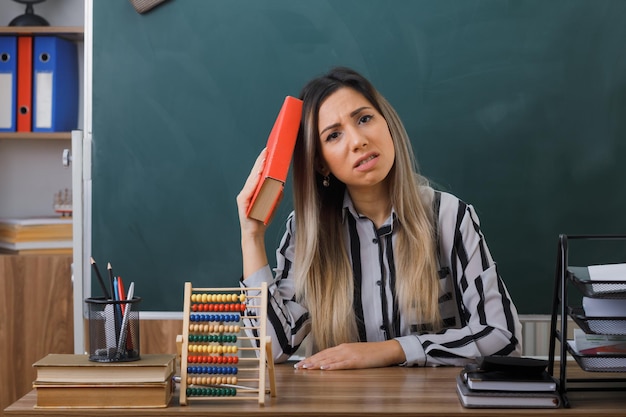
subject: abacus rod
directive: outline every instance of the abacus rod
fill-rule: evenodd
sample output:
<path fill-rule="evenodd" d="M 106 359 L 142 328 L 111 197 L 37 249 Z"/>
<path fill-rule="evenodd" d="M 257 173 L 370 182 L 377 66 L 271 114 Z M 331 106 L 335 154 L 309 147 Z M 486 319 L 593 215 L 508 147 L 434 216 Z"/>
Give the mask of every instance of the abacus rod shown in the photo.
<path fill-rule="evenodd" d="M 218 396 L 210 397 L 212 396 L 188 396 L 186 400 L 191 401 L 205 400 L 203 401 L 211 400 L 228 401 L 228 400 L 232 401 L 243 400 L 258 400 L 257 396 L 234 396 L 230 397 Z M 246 391 L 246 393 L 254 393 L 251 391 Z"/>
<path fill-rule="evenodd" d="M 199 314 L 197 315 L 204 314 L 209 315 L 212 313 L 216 315 L 217 314 L 237 314 L 234 312 L 206 312 L 202 311 L 204 312 L 195 312 L 190 314 Z M 198 320 L 198 321 L 194 323 L 225 323 L 225 321 L 215 320 L 209 321 L 211 320 Z M 240 315 L 240 319 L 259 319 L 260 317 L 261 316 L 253 315 Z"/>
<path fill-rule="evenodd" d="M 242 385 L 230 384 L 201 384 L 195 383 L 197 384 L 190 384 L 190 387 L 200 386 L 203 387 L 222 387 L 235 388 L 243 390 L 257 390 L 256 388 L 252 387 L 247 387 Z"/>
<path fill-rule="evenodd" d="M 256 290 L 257 291 L 261 291 L 261 287 L 251 287 L 247 288 L 237 287 L 212 288 L 207 288 L 193 287 L 192 290 L 194 292 L 225 292 L 229 291 L 234 292 L 244 292 Z"/>

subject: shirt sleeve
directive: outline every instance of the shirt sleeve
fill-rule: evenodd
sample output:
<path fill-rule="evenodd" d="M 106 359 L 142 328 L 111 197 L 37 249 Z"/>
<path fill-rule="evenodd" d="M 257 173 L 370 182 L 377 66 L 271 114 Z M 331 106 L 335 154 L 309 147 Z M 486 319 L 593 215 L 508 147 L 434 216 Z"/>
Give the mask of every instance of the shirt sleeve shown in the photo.
<path fill-rule="evenodd" d="M 303 306 L 296 302 L 295 291 L 295 285 L 292 268 L 295 253 L 294 216 L 293 211 L 287 219 L 286 231 L 276 252 L 277 267 L 272 271 L 268 264 L 248 277 L 245 281 L 241 280 L 241 286 L 245 288 L 260 288 L 263 282 L 268 283 L 267 332 L 271 338 L 274 359 L 276 363 L 286 361 L 297 350 L 310 331 L 310 318 L 308 312 Z M 259 325 L 258 319 L 245 319 L 247 327 L 252 328 L 251 330 L 246 329 L 249 337 L 258 337 L 257 331 L 253 329 Z M 248 297 L 246 301 L 246 305 L 258 305 L 260 298 Z M 250 297 L 259 294 L 249 291 Z"/>
<path fill-rule="evenodd" d="M 457 328 L 449 328 L 435 334 L 410 335 L 397 338 L 406 355 L 406 365 L 426 366 L 447 365 L 461 366 L 477 357 L 489 355 L 509 355 L 518 356 L 521 352 L 521 326 L 516 309 L 488 249 L 485 239 L 481 231 L 478 217 L 473 207 L 448 194 L 443 193 L 442 197 L 439 224 L 442 263 L 447 262 L 454 285 L 454 290 L 461 323 Z"/>

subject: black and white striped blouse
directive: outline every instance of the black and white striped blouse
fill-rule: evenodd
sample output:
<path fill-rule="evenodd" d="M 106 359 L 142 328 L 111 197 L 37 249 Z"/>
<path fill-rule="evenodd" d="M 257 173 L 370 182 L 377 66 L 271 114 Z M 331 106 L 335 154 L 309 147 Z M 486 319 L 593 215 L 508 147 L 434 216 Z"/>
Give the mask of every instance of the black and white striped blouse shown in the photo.
<path fill-rule="evenodd" d="M 423 187 L 423 196 L 438 214 L 437 219 L 440 271 L 440 311 L 444 329 L 436 333 L 428 333 L 427 326 L 407 320 L 401 316 L 395 302 L 394 227 L 394 212 L 386 224 L 377 229 L 372 221 L 356 212 L 347 193 L 344 203 L 344 224 L 346 228 L 346 245 L 353 267 L 355 283 L 354 307 L 361 341 L 379 341 L 395 339 L 400 343 L 406 356 L 406 366 L 463 365 L 470 359 L 491 354 L 519 355 L 521 350 L 521 328 L 516 309 L 492 259 L 479 225 L 479 220 L 473 208 L 449 193 L 434 191 L 428 187 Z M 268 265 L 245 279 L 245 287 L 260 287 L 262 281 L 269 285 L 268 332 L 272 339 L 272 349 L 277 362 L 286 360 L 296 351 L 310 330 L 310 318 L 306 309 L 295 301 L 295 288 L 292 270 L 295 246 L 294 212 L 287 218 L 286 231 L 276 252 L 277 264 L 273 274 Z"/>

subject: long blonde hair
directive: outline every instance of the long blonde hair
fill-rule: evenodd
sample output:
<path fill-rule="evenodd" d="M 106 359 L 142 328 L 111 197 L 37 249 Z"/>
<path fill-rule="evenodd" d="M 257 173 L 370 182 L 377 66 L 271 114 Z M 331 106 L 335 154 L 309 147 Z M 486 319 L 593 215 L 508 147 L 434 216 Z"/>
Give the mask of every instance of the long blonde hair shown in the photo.
<path fill-rule="evenodd" d="M 396 112 L 382 95 L 361 75 L 349 68 L 335 68 L 325 75 L 310 81 L 303 89 L 300 97 L 303 101 L 303 118 L 294 154 L 293 169 L 296 248 L 294 267 L 297 299 L 309 310 L 312 322 L 313 349 L 319 350 L 347 342 L 359 341 L 353 304 L 354 284 L 353 273 L 345 243 L 342 209 L 345 185 L 332 176 L 330 187 L 323 187 L 321 174 L 315 170 L 321 157 L 318 123 L 319 108 L 325 99 L 340 88 L 351 88 L 363 95 L 386 119 L 394 144 L 396 160 L 389 174 L 389 195 L 397 216 L 396 267 L 396 291 L 401 317 L 439 329 L 440 319 L 438 304 L 439 286 L 436 248 L 431 207 L 420 197 L 420 188 L 428 183 L 417 171 L 417 165 L 408 136 Z"/>

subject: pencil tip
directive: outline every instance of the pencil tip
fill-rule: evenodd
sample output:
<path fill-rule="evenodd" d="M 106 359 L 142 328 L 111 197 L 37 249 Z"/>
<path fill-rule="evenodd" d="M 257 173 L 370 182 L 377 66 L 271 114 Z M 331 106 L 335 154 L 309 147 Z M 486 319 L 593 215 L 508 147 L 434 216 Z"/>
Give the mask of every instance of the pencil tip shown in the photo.
<path fill-rule="evenodd" d="M 110 262 L 108 262 L 107 267 L 108 269 L 112 269 Z"/>
<path fill-rule="evenodd" d="M 93 257 L 90 257 L 90 262 L 91 264 L 95 264 L 95 261 Z"/>

